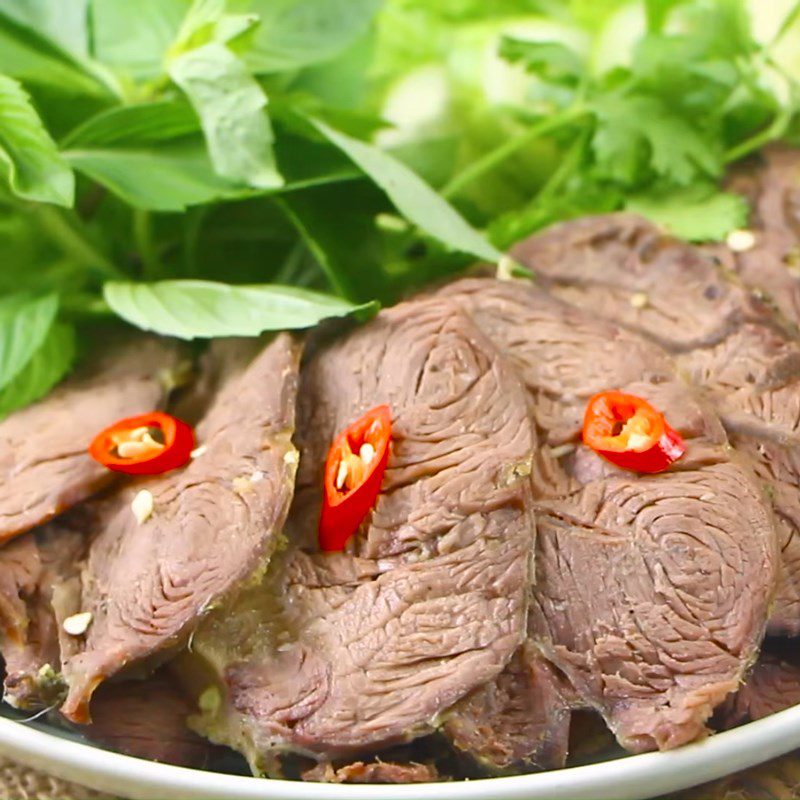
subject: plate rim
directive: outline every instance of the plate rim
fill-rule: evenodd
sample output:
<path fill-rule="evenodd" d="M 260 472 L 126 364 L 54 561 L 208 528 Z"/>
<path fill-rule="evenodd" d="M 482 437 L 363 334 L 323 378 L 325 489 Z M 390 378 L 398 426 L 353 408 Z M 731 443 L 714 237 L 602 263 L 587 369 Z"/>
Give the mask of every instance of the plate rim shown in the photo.
<path fill-rule="evenodd" d="M 111 792 L 137 800 L 162 799 L 167 791 L 174 800 L 366 800 L 551 800 L 555 797 L 568 797 L 572 800 L 637 800 L 684 789 L 764 762 L 800 747 L 800 705 L 763 719 L 671 751 L 628 756 L 594 764 L 525 775 L 456 782 L 401 785 L 333 785 L 263 779 L 196 770 L 139 759 L 70 740 L 28 726 L 22 722 L 0 716 L 0 755 L 102 792 Z"/>

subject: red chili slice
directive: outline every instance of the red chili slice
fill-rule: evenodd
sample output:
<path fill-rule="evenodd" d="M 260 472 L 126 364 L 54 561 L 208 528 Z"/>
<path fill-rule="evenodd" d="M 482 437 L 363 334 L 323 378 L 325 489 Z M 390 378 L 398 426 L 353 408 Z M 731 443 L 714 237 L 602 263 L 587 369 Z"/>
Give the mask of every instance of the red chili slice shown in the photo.
<path fill-rule="evenodd" d="M 665 470 L 685 453 L 686 447 L 682 438 L 666 421 L 664 415 L 642 398 L 617 391 L 608 391 L 597 394 L 590 399 L 585 414 L 583 428 L 583 442 L 605 459 L 623 469 L 644 473 L 657 473 Z"/>
<path fill-rule="evenodd" d="M 386 405 L 381 405 L 369 411 L 338 435 L 331 446 L 326 460 L 324 476 L 324 496 L 319 528 L 319 546 L 324 551 L 341 551 L 373 507 L 378 496 L 388 459 L 392 429 L 390 408 Z"/>
<path fill-rule="evenodd" d="M 163 473 L 185 465 L 190 459 L 195 443 L 193 430 L 188 424 L 168 414 L 159 411 L 118 420 L 95 437 L 88 449 L 91 457 L 111 470 L 134 475 L 151 475 Z"/>

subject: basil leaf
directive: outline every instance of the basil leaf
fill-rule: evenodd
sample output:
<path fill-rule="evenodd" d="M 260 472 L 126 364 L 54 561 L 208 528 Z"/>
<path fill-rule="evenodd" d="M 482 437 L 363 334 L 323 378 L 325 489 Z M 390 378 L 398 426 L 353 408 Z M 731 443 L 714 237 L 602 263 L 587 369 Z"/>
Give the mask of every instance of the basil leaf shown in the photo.
<path fill-rule="evenodd" d="M 400 213 L 422 230 L 448 247 L 490 261 L 497 261 L 503 256 L 483 235 L 469 225 L 451 205 L 415 173 L 391 155 L 374 146 L 333 129 L 319 119 L 309 118 L 310 122 L 332 143 L 338 147 L 386 193 Z"/>
<path fill-rule="evenodd" d="M 164 55 L 177 33 L 190 5 L 190 0 L 136 0 L 132 2 L 121 2 L 117 0 L 92 0 L 92 33 L 95 55 L 100 61 L 137 79 L 154 79 L 163 74 Z"/>
<path fill-rule="evenodd" d="M 41 346 L 54 322 L 58 309 L 58 297 L 53 294 L 38 298 L 25 294 L 13 294 L 0 299 L 0 388 L 5 387 L 24 369 Z"/>
<path fill-rule="evenodd" d="M 371 303 L 356 305 L 336 297 L 294 287 L 268 284 L 244 286 L 197 280 L 171 280 L 145 284 L 110 282 L 104 285 L 104 296 L 107 303 L 120 317 L 139 328 L 184 339 L 207 338 L 231 336 L 256 336 L 265 331 L 308 328 L 324 319 L 356 313 L 362 315 L 374 313 L 378 304 Z"/>
<path fill-rule="evenodd" d="M 222 44 L 211 42 L 186 52 L 170 61 L 169 68 L 170 78 L 184 91 L 200 118 L 212 163 L 217 174 L 224 178 L 255 188 L 268 189 L 280 187 L 283 181 L 276 167 L 273 149 L 274 136 L 265 109 L 267 102 L 266 96 L 243 62 Z"/>
<path fill-rule="evenodd" d="M 261 73 L 291 70 L 331 59 L 366 32 L 372 19 L 382 5 L 382 0 L 239 0 L 232 4 L 236 10 L 247 10 L 259 15 L 261 25 L 255 30 L 253 45 L 247 56 L 248 65 L 255 71 Z"/>
<path fill-rule="evenodd" d="M 109 87 L 101 75 L 103 70 L 93 73 L 87 62 L 67 52 L 40 32 L 19 22 L 0 7 L 0 72 L 27 83 L 43 86 L 65 95 L 85 95 L 102 98 L 109 94 Z"/>
<path fill-rule="evenodd" d="M 182 211 L 188 207 L 223 199 L 232 199 L 249 196 L 254 192 L 217 175 L 208 156 L 200 131 L 200 124 L 194 112 L 185 102 L 164 101 L 116 108 L 94 116 L 65 139 L 63 155 L 74 168 L 105 186 L 130 204 L 140 209 L 160 211 Z M 280 167 L 288 182 L 281 189 L 285 191 L 359 177 L 358 171 L 339 151 L 328 144 L 282 132 L 276 146 Z"/>
<path fill-rule="evenodd" d="M 0 10 L 20 23 L 43 34 L 64 48 L 69 52 L 84 57 L 88 55 L 88 0 L 26 0 L 0 0 Z"/>
<path fill-rule="evenodd" d="M 50 329 L 41 345 L 22 371 L 0 390 L 0 418 L 43 397 L 65 376 L 72 366 L 75 355 L 75 333 L 72 327 L 62 323 L 56 323 Z"/>
<path fill-rule="evenodd" d="M 22 198 L 71 206 L 74 198 L 74 175 L 69 167 L 58 153 L 56 146 L 30 102 L 30 98 L 18 82 L 0 74 L 0 169 L 4 174 L 13 192 Z"/>

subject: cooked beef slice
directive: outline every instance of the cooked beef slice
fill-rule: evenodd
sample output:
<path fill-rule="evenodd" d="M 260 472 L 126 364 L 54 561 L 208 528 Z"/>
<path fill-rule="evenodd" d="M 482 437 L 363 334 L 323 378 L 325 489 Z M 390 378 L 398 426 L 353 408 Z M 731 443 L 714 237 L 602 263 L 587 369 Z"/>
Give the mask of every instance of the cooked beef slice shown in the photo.
<path fill-rule="evenodd" d="M 72 607 L 65 601 L 61 613 L 90 612 L 93 620 L 84 637 L 75 639 L 71 652 L 64 653 L 64 674 L 70 690 L 62 711 L 72 721 L 88 722 L 90 696 L 99 684 L 135 662 L 164 656 L 165 652 L 184 644 L 203 616 L 241 591 L 249 581 L 258 579 L 277 543 L 291 499 L 297 456 L 292 443 L 300 347 L 287 335 L 280 335 L 269 344 L 244 372 L 233 377 L 220 390 L 196 431 L 198 444 L 206 448 L 183 469 L 137 481 L 89 505 L 93 537 L 78 591 L 72 592 Z M 140 523 L 130 507 L 135 496 L 146 490 L 153 498 L 153 514 Z"/>
<path fill-rule="evenodd" d="M 743 195 L 750 201 L 752 211 L 750 225 L 755 236 L 755 246 L 733 255 L 733 261 L 740 276 L 747 285 L 760 289 L 792 323 L 800 323 L 800 150 L 776 145 L 768 148 L 733 171 L 727 183 L 730 189 Z"/>
<path fill-rule="evenodd" d="M 162 406 L 167 396 L 166 376 L 178 366 L 181 351 L 166 340 L 143 336 L 133 336 L 115 341 L 41 401 L 14 413 L 0 423 L 0 543 L 40 524 L 83 500 L 109 483 L 115 475 L 89 457 L 87 449 L 95 435 L 118 419 L 153 410 Z"/>
<path fill-rule="evenodd" d="M 185 767 L 201 767 L 205 765 L 213 749 L 212 745 L 190 730 L 186 724 L 187 717 L 196 710 L 183 691 L 180 685 L 164 668 L 146 680 L 104 684 L 98 689 L 92 703 L 92 724 L 81 730 L 87 738 L 104 746 L 131 756 Z"/>
<path fill-rule="evenodd" d="M 54 522 L 35 533 L 17 538 L 0 549 L 0 652 L 5 660 L 6 670 L 3 699 L 14 707 L 30 709 L 46 706 L 58 701 L 64 687 L 57 674 L 60 667 L 59 638 L 60 631 L 52 609 L 54 586 L 77 571 L 86 546 L 85 538 L 81 532 Z"/>
<path fill-rule="evenodd" d="M 562 223 L 520 244 L 514 252 L 520 261 L 535 270 L 544 287 L 567 302 L 621 324 L 652 339 L 677 356 L 679 369 L 696 384 L 705 388 L 728 431 L 732 444 L 754 458 L 759 478 L 767 483 L 779 524 L 782 575 L 770 625 L 772 634 L 800 634 L 800 511 L 796 497 L 800 496 L 800 343 L 794 333 L 762 300 L 759 292 L 748 289 L 709 252 L 674 240 L 645 220 L 629 214 L 614 214 Z"/>
<path fill-rule="evenodd" d="M 585 703 L 601 712 L 623 746 L 633 751 L 674 747 L 702 736 L 712 711 L 733 690 L 757 655 L 775 585 L 778 556 L 770 509 L 751 471 L 729 447 L 717 417 L 675 374 L 674 364 L 660 348 L 616 326 L 564 304 L 524 282 L 466 280 L 447 287 L 442 294 L 457 301 L 520 371 L 544 448 L 554 462 L 546 472 L 563 471 L 564 481 L 541 480 L 542 471 L 533 469 L 538 531 L 531 625 L 534 643 L 567 678 Z M 579 442 L 585 404 L 592 394 L 612 387 L 650 400 L 685 438 L 687 454 L 664 474 L 642 475 L 616 469 Z"/>
<path fill-rule="evenodd" d="M 312 782 L 362 784 L 400 784 L 434 782 L 440 779 L 437 770 L 431 765 L 416 763 L 393 763 L 381 761 L 366 763 L 359 761 L 336 769 L 329 763 L 321 763 L 302 774 L 302 780 Z"/>
<path fill-rule="evenodd" d="M 780 648 L 775 646 L 769 647 L 762 653 L 740 689 L 721 706 L 714 719 L 721 727 L 727 728 L 765 717 L 796 705 L 800 704 L 800 658 L 795 651 L 796 645 L 793 643 L 786 647 Z"/>
<path fill-rule="evenodd" d="M 687 352 L 719 343 L 747 321 L 772 325 L 771 309 L 759 298 L 722 270 L 710 254 L 670 237 L 641 217 L 626 212 L 582 218 L 556 225 L 518 244 L 512 251 L 514 258 L 534 272 L 540 285 L 570 304 L 613 320 L 617 324 L 644 334 L 672 353 Z"/>
<path fill-rule="evenodd" d="M 568 683 L 528 641 L 515 654 L 508 666 L 497 678 L 474 691 L 458 703 L 448 712 L 442 730 L 457 750 L 465 752 L 489 773 L 515 773 L 564 767 L 568 751 L 571 711 L 575 699 Z"/>
<path fill-rule="evenodd" d="M 256 772 L 268 769 L 271 752 L 297 750 L 322 760 L 348 758 L 430 733 L 440 725 L 440 714 L 471 691 L 498 676 L 524 637 L 534 533 L 528 476 L 536 444 L 518 376 L 468 318 L 445 300 L 406 303 L 386 311 L 350 335 L 318 349 L 302 370 L 298 438 L 301 455 L 298 491 L 288 527 L 292 546 L 232 614 L 211 617 L 193 639 L 192 650 L 220 680 L 221 702 L 197 724 L 213 739 L 244 752 Z M 344 553 L 318 553 L 316 539 L 325 455 L 334 436 L 367 410 L 383 402 L 391 405 L 393 422 L 391 451 L 380 497 Z"/>

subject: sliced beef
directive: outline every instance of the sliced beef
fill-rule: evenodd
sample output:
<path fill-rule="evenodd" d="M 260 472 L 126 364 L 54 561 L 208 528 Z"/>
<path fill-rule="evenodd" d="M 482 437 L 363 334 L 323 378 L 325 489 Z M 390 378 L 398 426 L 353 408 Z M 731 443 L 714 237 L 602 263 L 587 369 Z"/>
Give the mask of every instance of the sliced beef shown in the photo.
<path fill-rule="evenodd" d="M 722 728 L 728 728 L 765 717 L 796 705 L 800 704 L 800 659 L 793 646 L 781 648 L 774 647 L 763 652 L 738 692 L 726 701 L 716 716 L 716 720 Z"/>
<path fill-rule="evenodd" d="M 426 300 L 394 307 L 343 339 L 319 348 L 302 370 L 299 436 L 301 462 L 297 496 L 290 520 L 291 548 L 232 614 L 211 618 L 195 637 L 191 649 L 218 677 L 222 701 L 198 724 L 213 740 L 229 744 L 247 755 L 256 772 L 266 770 L 271 751 L 300 750 L 323 761 L 354 756 L 427 734 L 439 726 L 441 713 L 476 688 L 497 677 L 524 638 L 533 537 L 528 476 L 535 443 L 520 379 L 479 330 L 448 301 Z M 325 455 L 334 435 L 369 409 L 384 402 L 392 406 L 393 436 L 388 466 L 377 504 L 343 553 L 319 553 L 315 545 Z"/>
<path fill-rule="evenodd" d="M 82 532 L 54 522 L 37 532 L 17 539 L 0 548 L 0 623 L 2 627 L 0 651 L 7 665 L 3 700 L 18 708 L 35 709 L 56 703 L 63 692 L 64 686 L 57 674 L 60 668 L 59 629 L 52 607 L 55 585 L 76 574 L 85 551 L 86 541 Z"/>
<path fill-rule="evenodd" d="M 359 761 L 336 769 L 329 763 L 322 763 L 303 773 L 301 778 L 305 781 L 344 784 L 401 784 L 435 782 L 440 778 L 437 771 L 432 765 L 416 763 L 395 763 L 380 761 L 366 763 Z"/>
<path fill-rule="evenodd" d="M 189 767 L 203 767 L 207 762 L 214 747 L 187 727 L 186 719 L 196 710 L 179 685 L 165 668 L 143 681 L 126 681 L 122 683 L 108 683 L 99 688 L 92 702 L 92 723 L 83 730 L 87 738 L 105 747 L 136 757 L 168 764 Z"/>
<path fill-rule="evenodd" d="M 442 294 L 459 303 L 517 368 L 528 390 L 531 407 L 550 466 L 533 471 L 538 524 L 536 572 L 531 613 L 531 638 L 556 668 L 566 676 L 584 703 L 600 711 L 624 748 L 636 751 L 674 747 L 702 736 L 711 713 L 736 688 L 758 651 L 775 585 L 778 555 L 769 507 L 751 472 L 730 449 L 717 418 L 676 375 L 674 365 L 663 351 L 639 337 L 560 302 L 525 283 L 471 280 L 448 286 Z M 612 387 L 644 397 L 661 409 L 687 442 L 687 454 L 664 474 L 643 475 L 617 470 L 579 443 L 583 413 L 589 396 Z M 562 480 L 541 479 L 560 470 L 567 476 Z"/>
<path fill-rule="evenodd" d="M 752 211 L 750 224 L 755 237 L 754 246 L 735 253 L 732 260 L 743 281 L 748 285 L 760 289 L 788 319 L 795 323 L 800 323 L 800 151 L 775 144 L 734 170 L 728 182 L 730 189 L 743 195 L 750 201 Z"/>
<path fill-rule="evenodd" d="M 11 415 L 0 423 L 0 543 L 40 524 L 84 499 L 109 483 L 113 474 L 90 458 L 87 452 L 88 445 L 97 433 L 118 419 L 149 411 L 162 406 L 167 396 L 167 378 L 179 365 L 180 351 L 170 342 L 152 337 L 138 336 L 115 341 L 41 401 Z"/>
<path fill-rule="evenodd" d="M 571 710 L 577 700 L 570 685 L 528 641 L 518 650 L 505 670 L 494 680 L 477 689 L 458 703 L 449 711 L 442 730 L 457 750 L 466 753 L 489 773 L 516 773 L 559 768 L 565 765 L 568 752 Z"/>
<path fill-rule="evenodd" d="M 93 620 L 84 637 L 74 637 L 64 656 L 64 672 L 70 691 L 62 710 L 73 721 L 88 722 L 88 703 L 98 684 L 136 662 L 161 656 L 185 642 L 203 616 L 215 606 L 224 605 L 253 578 L 260 574 L 277 544 L 291 497 L 297 458 L 292 442 L 299 348 L 288 335 L 280 335 L 244 371 L 224 383 L 197 430 L 198 444 L 206 449 L 181 470 L 135 482 L 90 505 L 92 541 L 79 586 L 62 600 L 61 614 L 90 611 Z M 135 496 L 145 490 L 153 498 L 153 514 L 139 523 L 130 506 Z"/>
<path fill-rule="evenodd" d="M 800 490 L 800 344 L 792 328 L 763 301 L 761 291 L 747 288 L 716 251 L 701 250 L 667 236 L 645 220 L 629 214 L 615 214 L 560 224 L 518 245 L 514 256 L 533 269 L 550 292 L 569 303 L 621 324 L 650 338 L 677 355 L 679 368 L 696 384 L 706 389 L 729 433 L 732 444 L 754 459 L 759 477 L 767 484 L 779 523 L 782 577 L 770 624 L 772 634 L 800 634 L 800 512 L 797 502 Z"/>

